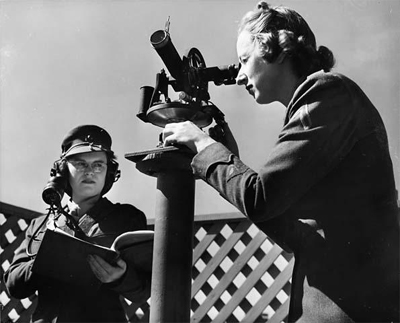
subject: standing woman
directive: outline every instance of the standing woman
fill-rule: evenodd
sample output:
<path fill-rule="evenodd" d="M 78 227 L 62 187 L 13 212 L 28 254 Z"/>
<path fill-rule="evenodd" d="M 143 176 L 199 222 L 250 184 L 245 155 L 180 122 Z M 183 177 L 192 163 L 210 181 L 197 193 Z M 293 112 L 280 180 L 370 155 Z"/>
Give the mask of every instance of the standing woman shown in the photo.
<path fill-rule="evenodd" d="M 37 306 L 30 321 L 36 323 L 85 322 L 127 322 L 125 313 L 120 300 L 121 295 L 140 306 L 150 297 L 150 275 L 140 273 L 132 266 L 120 258 L 114 266 L 95 254 L 88 258 L 90 267 L 97 278 L 102 283 L 100 289 L 72 284 L 69 284 L 31 272 L 35 256 L 48 226 L 55 227 L 74 235 L 72 223 L 77 225 L 75 233 L 84 234 L 89 242 L 109 247 L 117 236 L 127 231 L 145 230 L 147 226 L 144 213 L 132 205 L 128 204 L 113 203 L 103 196 L 112 188 L 114 182 L 119 176 L 118 164 L 111 148 L 112 139 L 104 129 L 95 125 L 83 125 L 72 129 L 61 142 L 62 153 L 60 159 L 54 163 L 53 176 L 64 178 L 67 183 L 65 192 L 71 197 L 65 209 L 70 215 L 66 217 L 62 212 L 54 215 L 48 222 L 46 216 L 34 219 L 26 231 L 26 238 L 16 252 L 12 263 L 4 276 L 5 284 L 11 296 L 22 299 L 37 292 L 38 298 Z M 48 266 L 53 266 L 52 259 L 48 258 Z"/>
<path fill-rule="evenodd" d="M 386 131 L 379 113 L 361 89 L 350 79 L 340 74 L 329 72 L 334 64 L 333 54 L 327 47 L 317 47 L 314 35 L 305 20 L 295 11 L 281 6 L 273 8 L 261 1 L 255 10 L 246 14 L 240 23 L 237 44 L 237 52 L 241 66 L 237 79 L 237 85 L 243 85 L 259 104 L 268 104 L 277 101 L 286 106 L 286 114 L 283 127 L 271 154 L 257 173 L 251 169 L 226 147 L 217 142 L 190 122 L 168 124 L 163 131 L 164 145 L 184 144 L 196 153 L 192 163 L 194 173 L 212 186 L 270 237 L 287 250 L 293 252 L 295 258 L 289 315 L 289 322 L 319 323 L 328 322 L 399 322 L 399 231 L 397 197 Z"/>

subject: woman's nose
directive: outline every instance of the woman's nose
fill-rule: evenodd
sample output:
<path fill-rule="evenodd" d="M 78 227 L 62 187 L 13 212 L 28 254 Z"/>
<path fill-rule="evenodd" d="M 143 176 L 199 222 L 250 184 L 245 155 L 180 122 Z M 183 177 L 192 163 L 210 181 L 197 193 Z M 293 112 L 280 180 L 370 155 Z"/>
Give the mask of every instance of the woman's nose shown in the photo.
<path fill-rule="evenodd" d="M 247 82 L 247 78 L 245 74 L 239 71 L 239 73 L 236 79 L 236 84 L 239 85 L 245 85 Z"/>
<path fill-rule="evenodd" d="M 92 165 L 88 164 L 88 165 L 85 169 L 85 175 L 92 174 L 94 174 L 94 171 Z"/>

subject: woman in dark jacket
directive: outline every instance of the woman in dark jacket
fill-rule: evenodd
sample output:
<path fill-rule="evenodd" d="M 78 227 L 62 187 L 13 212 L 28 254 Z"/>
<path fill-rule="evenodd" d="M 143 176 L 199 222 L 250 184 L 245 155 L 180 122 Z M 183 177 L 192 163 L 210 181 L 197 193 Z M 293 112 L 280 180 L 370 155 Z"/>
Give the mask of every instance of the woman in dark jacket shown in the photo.
<path fill-rule="evenodd" d="M 105 130 L 95 125 L 84 125 L 72 129 L 63 140 L 61 158 L 54 163 L 52 182 L 57 178 L 64 178 L 67 183 L 65 190 L 71 198 L 63 213 L 59 211 L 48 218 L 44 215 L 32 221 L 26 232 L 26 238 L 16 252 L 12 263 L 4 276 L 5 284 L 11 296 L 22 299 L 28 297 L 36 292 L 38 296 L 37 306 L 32 316 L 32 322 L 38 323 L 73 322 L 126 322 L 126 316 L 120 300 L 120 295 L 141 306 L 150 296 L 150 273 L 138 272 L 135 267 L 119 258 L 116 264 L 111 264 L 95 254 L 88 259 L 90 269 L 94 274 L 93 279 L 98 280 L 99 284 L 85 283 L 68 283 L 32 272 L 32 266 L 46 230 L 56 228 L 72 234 L 83 234 L 88 241 L 105 246 L 110 247 L 116 237 L 127 231 L 146 230 L 146 219 L 144 213 L 132 205 L 113 203 L 103 196 L 112 187 L 113 183 L 119 176 L 118 164 L 111 148 L 111 138 Z M 52 259 L 48 258 L 48 266 L 53 266 Z M 78 226 L 73 228 L 73 222 Z"/>
<path fill-rule="evenodd" d="M 275 147 L 261 169 L 257 173 L 243 163 L 234 151 L 217 142 L 190 122 L 168 124 L 164 130 L 164 145 L 184 144 L 196 153 L 192 163 L 194 173 L 212 186 L 226 199 L 235 206 L 269 236 L 286 249 L 293 252 L 295 257 L 289 315 L 289 322 L 307 323 L 340 322 L 399 322 L 399 232 L 397 198 L 393 170 L 385 127 L 377 110 L 359 87 L 347 77 L 330 71 L 334 64 L 333 54 L 328 48 L 321 46 L 317 49 L 314 35 L 305 21 L 296 11 L 283 7 L 270 7 L 262 1 L 255 10 L 245 15 L 240 23 L 237 45 L 238 57 L 241 65 L 237 79 L 237 85 L 243 85 L 259 104 L 268 104 L 277 100 L 286 106 L 286 117 Z M 226 133 L 231 133 L 225 124 Z"/>

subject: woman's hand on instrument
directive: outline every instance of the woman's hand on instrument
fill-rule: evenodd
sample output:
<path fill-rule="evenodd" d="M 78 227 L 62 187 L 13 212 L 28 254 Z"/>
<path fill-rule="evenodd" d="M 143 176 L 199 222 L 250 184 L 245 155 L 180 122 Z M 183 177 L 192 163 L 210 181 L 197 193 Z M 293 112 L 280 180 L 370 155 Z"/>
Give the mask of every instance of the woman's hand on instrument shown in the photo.
<path fill-rule="evenodd" d="M 193 152 L 198 153 L 204 149 L 208 146 L 216 142 L 216 141 L 190 121 L 185 121 L 183 122 L 175 123 L 171 123 L 166 125 L 163 131 L 163 137 L 164 147 L 174 145 L 185 145 L 193 151 Z"/>

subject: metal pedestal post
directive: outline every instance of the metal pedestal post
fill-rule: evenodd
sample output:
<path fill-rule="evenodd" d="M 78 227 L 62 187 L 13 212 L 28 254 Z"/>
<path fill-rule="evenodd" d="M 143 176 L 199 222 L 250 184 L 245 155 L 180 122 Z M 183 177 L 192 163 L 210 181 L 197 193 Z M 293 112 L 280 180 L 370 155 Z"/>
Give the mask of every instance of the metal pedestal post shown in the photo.
<path fill-rule="evenodd" d="M 148 154 L 142 159 L 138 158 L 138 152 L 134 156 L 126 154 L 126 158 L 136 162 L 138 170 L 148 175 L 157 177 L 157 185 L 154 244 L 153 255 L 152 279 L 150 313 L 150 323 L 190 322 L 192 266 L 195 180 L 190 167 L 190 161 L 194 155 L 179 151 Z"/>

